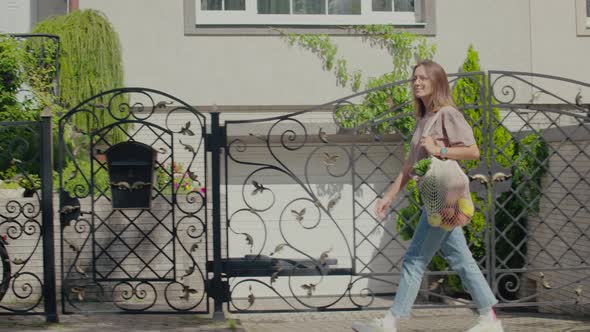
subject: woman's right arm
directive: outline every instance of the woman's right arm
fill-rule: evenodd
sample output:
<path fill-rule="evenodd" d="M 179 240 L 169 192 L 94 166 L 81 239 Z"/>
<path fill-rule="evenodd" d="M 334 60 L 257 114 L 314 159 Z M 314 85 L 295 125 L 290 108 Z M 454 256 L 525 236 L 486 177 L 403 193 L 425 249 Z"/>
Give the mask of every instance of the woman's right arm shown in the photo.
<path fill-rule="evenodd" d="M 395 199 L 400 191 L 405 187 L 407 183 L 410 179 L 410 174 L 412 166 L 409 161 L 406 161 L 401 171 L 394 182 L 390 185 L 382 199 L 378 200 L 375 209 L 375 214 L 381 219 L 385 217 L 387 210 L 392 203 Z"/>

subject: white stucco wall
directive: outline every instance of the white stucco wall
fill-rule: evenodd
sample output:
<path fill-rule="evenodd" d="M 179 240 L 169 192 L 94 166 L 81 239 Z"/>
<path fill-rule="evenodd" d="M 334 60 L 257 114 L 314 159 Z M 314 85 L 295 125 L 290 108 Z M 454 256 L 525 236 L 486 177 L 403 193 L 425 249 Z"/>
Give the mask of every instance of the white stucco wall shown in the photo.
<path fill-rule="evenodd" d="M 584 81 L 590 83 L 590 66 L 588 66 L 588 56 L 590 52 L 590 36 L 576 36 L 576 9 L 572 0 L 563 2 L 547 0 L 534 0 L 531 7 L 533 32 L 531 36 L 532 54 L 532 65 L 533 71 L 568 77 Z M 590 103 L 590 95 L 583 102 Z"/>
<path fill-rule="evenodd" d="M 336 87 L 333 74 L 322 70 L 320 61 L 315 55 L 296 47 L 290 47 L 278 36 L 185 36 L 183 22 L 183 0 L 166 1 L 150 0 L 80 0 L 80 8 L 93 8 L 104 12 L 119 33 L 122 42 L 127 86 L 147 86 L 168 91 L 194 105 L 311 105 L 325 102 L 349 94 L 349 90 Z M 436 35 L 428 38 L 438 46 L 436 58 L 450 72 L 456 71 L 464 60 L 467 47 L 472 43 L 480 53 L 481 63 L 484 69 L 498 69 L 541 72 L 584 80 L 590 77 L 590 68 L 582 64 L 590 49 L 590 38 L 576 36 L 575 8 L 574 1 L 561 2 L 546 0 L 534 1 L 492 0 L 451 0 L 436 3 Z M 347 58 L 350 68 L 361 68 L 369 77 L 391 70 L 391 59 L 385 51 L 371 48 L 357 37 L 333 36 L 339 47 L 339 54 Z"/>
<path fill-rule="evenodd" d="M 0 33 L 26 33 L 30 31 L 31 19 L 31 0 L 0 0 Z"/>
<path fill-rule="evenodd" d="M 313 104 L 348 94 L 347 90 L 336 87 L 333 75 L 322 71 L 320 60 L 307 51 L 289 47 L 285 41 L 278 37 L 246 37 L 184 36 L 183 1 L 132 0 L 128 1 L 88 1 L 80 1 L 81 8 L 94 8 L 104 12 L 119 33 L 122 42 L 127 86 L 146 86 L 171 92 L 190 103 L 198 105 L 266 105 Z M 390 62 L 383 56 L 386 52 L 373 50 L 367 53 L 359 54 L 353 50 L 359 46 L 352 38 L 339 38 L 344 53 L 372 59 L 360 67 L 373 75 L 383 72 Z"/>

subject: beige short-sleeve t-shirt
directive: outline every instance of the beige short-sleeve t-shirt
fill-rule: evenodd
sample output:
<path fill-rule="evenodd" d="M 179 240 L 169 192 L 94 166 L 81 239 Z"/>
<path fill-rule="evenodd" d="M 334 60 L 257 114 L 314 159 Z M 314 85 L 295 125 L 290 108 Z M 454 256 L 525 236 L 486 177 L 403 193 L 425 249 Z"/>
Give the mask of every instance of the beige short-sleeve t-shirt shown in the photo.
<path fill-rule="evenodd" d="M 418 121 L 410 145 L 410 151 L 408 159 L 411 165 L 420 160 L 427 158 L 428 154 L 426 150 L 420 146 L 419 141 L 424 136 L 431 136 L 436 144 L 441 147 L 446 147 L 469 146 L 477 144 L 473 134 L 473 130 L 466 120 L 462 112 L 451 106 L 446 106 L 437 111 L 441 113 L 439 117 L 434 117 L 434 113 L 428 113 Z M 423 132 L 428 123 L 435 120 L 430 130 L 430 134 Z"/>

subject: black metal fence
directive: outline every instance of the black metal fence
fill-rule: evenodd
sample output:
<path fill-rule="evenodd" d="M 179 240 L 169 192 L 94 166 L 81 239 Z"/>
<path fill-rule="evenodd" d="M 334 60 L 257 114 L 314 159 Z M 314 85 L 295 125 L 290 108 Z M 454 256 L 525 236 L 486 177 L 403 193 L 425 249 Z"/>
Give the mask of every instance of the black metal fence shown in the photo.
<path fill-rule="evenodd" d="M 2 35 L 3 56 L 9 65 L 2 67 L 0 107 L 0 262 L 0 315 L 15 314 L 44 314 L 49 322 L 57 322 L 56 297 L 56 275 L 54 255 L 52 180 L 53 174 L 52 119 L 51 112 L 43 109 L 46 103 L 55 102 L 54 98 L 59 95 L 59 38 L 53 35 L 31 34 Z"/>
<path fill-rule="evenodd" d="M 316 112 L 298 113 L 258 120 L 226 121 L 227 146 L 225 150 L 226 204 L 226 248 L 223 271 L 229 290 L 228 310 L 238 312 L 366 309 L 389 307 L 398 284 L 403 258 L 421 211 L 421 202 L 415 183 L 411 182 L 403 199 L 398 200 L 385 220 L 376 219 L 372 211 L 375 202 L 398 173 L 405 158 L 415 119 L 407 81 L 400 81 L 357 94 L 317 108 L 333 110 L 333 121 L 310 119 Z M 487 73 L 465 73 L 450 75 L 455 102 L 473 128 L 481 153 L 480 160 L 462 164 L 472 182 L 472 194 L 478 212 L 464 231 L 474 255 L 500 302 L 499 307 L 536 307 L 542 311 L 583 313 L 588 311 L 588 299 L 583 290 L 590 283 L 590 267 L 586 258 L 590 227 L 588 223 L 588 184 L 590 127 L 589 106 L 582 103 L 582 96 L 589 94 L 589 84 L 557 77 L 519 72 L 491 71 Z M 417 306 L 472 306 L 471 297 L 441 255 L 437 255 L 429 266 Z"/>
<path fill-rule="evenodd" d="M 404 161 L 415 121 L 407 81 L 400 81 L 341 99 L 312 110 L 260 119 L 237 120 L 223 119 L 224 114 L 204 114 L 171 95 L 150 89 L 126 88 L 104 92 L 85 101 L 62 116 L 59 123 L 59 156 L 56 169 L 59 193 L 60 278 L 54 278 L 52 251 L 51 175 L 49 119 L 43 119 L 43 155 L 32 156 L 42 161 L 43 188 L 34 205 L 19 198 L 9 201 L 0 217 L 0 233 L 8 235 L 9 245 L 1 248 L 4 275 L 0 289 L 7 293 L 0 305 L 10 313 L 43 313 L 55 318 L 56 299 L 52 292 L 58 289 L 63 312 L 200 313 L 221 313 L 225 302 L 231 312 L 255 312 L 329 310 L 364 310 L 389 306 L 398 283 L 402 260 L 420 213 L 421 200 L 412 182 L 403 197 L 395 202 L 387 219 L 378 220 L 371 210 Z M 582 96 L 590 93 L 589 84 L 561 78 L 527 73 L 494 71 L 450 75 L 456 104 L 473 127 L 481 153 L 480 160 L 462 164 L 472 181 L 472 195 L 478 212 L 464 231 L 475 258 L 503 307 L 535 307 L 542 311 L 587 312 L 589 299 L 583 289 L 590 286 L 590 268 L 587 257 L 590 233 L 589 209 L 590 117 Z M 417 306 L 471 306 L 470 296 L 442 256 L 437 256 L 429 266 Z M 36 253 L 16 257 L 12 249 L 15 239 L 34 237 L 43 245 L 43 272 L 23 272 Z M 127 143 L 149 152 L 147 160 L 139 158 L 134 148 L 113 158 Z M 145 207 L 129 206 L 129 198 L 147 193 Z M 24 158 L 15 157 L 14 165 L 24 169 Z M 37 288 L 31 286 L 30 278 L 37 280 Z M 25 146 L 7 143 L 6 148 Z M 37 310 L 43 300 L 44 310 Z"/>
<path fill-rule="evenodd" d="M 38 122 L 0 122 L 0 149 L 3 161 L 11 166 L 4 173 L 4 183 L 13 185 L 21 190 L 3 190 L 2 205 L 0 212 L 0 261 L 2 273 L 0 277 L 0 308 L 4 309 L 0 314 L 44 314 L 51 323 L 57 321 L 56 298 L 56 276 L 54 254 L 52 175 L 51 115 Z M 7 172 L 11 172 L 9 180 Z"/>

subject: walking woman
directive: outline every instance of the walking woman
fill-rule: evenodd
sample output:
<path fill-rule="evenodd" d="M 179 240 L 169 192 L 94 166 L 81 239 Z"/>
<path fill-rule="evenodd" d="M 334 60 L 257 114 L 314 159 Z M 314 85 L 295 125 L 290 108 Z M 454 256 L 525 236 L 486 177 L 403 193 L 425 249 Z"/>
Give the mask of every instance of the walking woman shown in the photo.
<path fill-rule="evenodd" d="M 453 270 L 459 274 L 464 287 L 470 294 L 480 313 L 479 324 L 467 331 L 472 332 L 481 331 L 492 332 L 503 331 L 501 322 L 497 320 L 493 307 L 497 301 L 472 255 L 466 241 L 462 229 L 458 227 L 448 231 L 429 225 L 426 212 L 424 209 L 407 252 L 404 256 L 400 283 L 392 306 L 383 318 L 370 323 L 354 322 L 352 328 L 358 332 L 397 332 L 397 324 L 400 318 L 408 316 L 418 293 L 424 271 L 434 255 L 440 249 Z M 413 68 L 412 87 L 417 120 L 416 130 L 411 141 L 409 157 L 395 181 L 390 185 L 383 198 L 376 203 L 375 213 L 381 220 L 385 217 L 390 206 L 400 191 L 404 188 L 411 177 L 414 163 L 431 155 L 442 159 L 467 160 L 477 160 L 480 155 L 472 130 L 462 114 L 454 105 L 446 73 L 440 65 L 432 61 L 422 61 Z M 436 332 L 436 326 L 431 330 Z M 431 128 L 425 133 L 426 128 Z"/>

